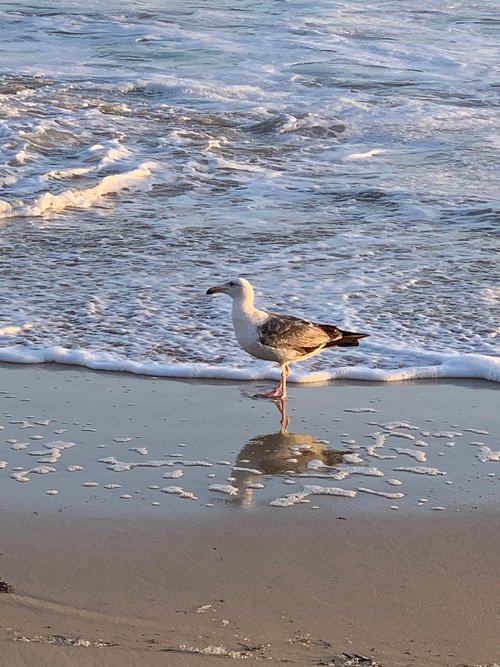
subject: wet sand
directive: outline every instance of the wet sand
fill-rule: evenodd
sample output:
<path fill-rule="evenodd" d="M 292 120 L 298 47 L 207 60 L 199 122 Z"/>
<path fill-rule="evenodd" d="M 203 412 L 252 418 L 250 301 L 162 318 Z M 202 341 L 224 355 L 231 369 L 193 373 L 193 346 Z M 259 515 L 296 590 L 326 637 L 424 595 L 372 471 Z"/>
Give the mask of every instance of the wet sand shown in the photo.
<path fill-rule="evenodd" d="M 0 593 L 0 650 L 6 665 L 201 665 L 270 659 L 298 664 L 342 664 L 340 654 L 362 654 L 383 665 L 478 665 L 499 662 L 498 558 L 500 539 L 498 508 L 500 461 L 480 459 L 482 448 L 498 451 L 497 386 L 481 382 L 429 382 L 386 385 L 344 383 L 319 387 L 293 387 L 287 408 L 291 420 L 287 433 L 280 432 L 280 415 L 272 403 L 250 398 L 262 385 L 182 382 L 89 372 L 75 368 L 5 366 L 0 369 L 1 443 L 1 539 L 0 578 L 14 587 L 15 593 Z M 302 490 L 305 484 L 357 492 L 355 496 L 311 495 L 288 507 L 272 506 L 272 501 Z M 351 474 L 341 479 L 300 476 L 342 470 L 345 454 L 363 458 L 358 468 L 377 467 L 382 476 Z M 98 459 L 114 457 L 126 462 L 176 461 L 173 466 L 136 466 L 119 473 Z M 398 466 L 438 467 L 446 476 L 397 471 L 400 486 L 387 484 Z M 29 468 L 51 464 L 54 472 L 29 474 L 29 483 L 12 479 L 13 468 Z M 195 498 L 160 492 L 166 485 L 180 485 Z M 235 486 L 235 496 L 209 489 L 214 484 Z M 426 452 L 424 463 L 394 448 Z M 397 499 L 369 494 L 358 489 L 405 494 Z M 74 446 L 55 452 L 50 443 L 62 438 Z M 378 433 L 384 435 L 382 446 L 368 452 Z M 40 463 L 41 453 L 45 448 L 54 464 Z M 181 478 L 162 477 L 181 470 Z M 106 484 L 119 484 L 121 488 L 105 489 Z"/>

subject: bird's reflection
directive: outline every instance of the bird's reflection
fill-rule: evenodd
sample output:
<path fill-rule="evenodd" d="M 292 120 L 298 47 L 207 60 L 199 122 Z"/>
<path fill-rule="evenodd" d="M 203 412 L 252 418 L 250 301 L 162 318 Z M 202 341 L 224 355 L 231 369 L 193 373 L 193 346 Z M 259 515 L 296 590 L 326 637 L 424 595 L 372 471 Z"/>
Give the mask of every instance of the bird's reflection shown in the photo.
<path fill-rule="evenodd" d="M 256 436 L 249 440 L 238 453 L 232 473 L 232 485 L 238 489 L 238 494 L 230 498 L 230 504 L 249 507 L 253 504 L 255 490 L 261 487 L 264 475 L 282 475 L 286 473 L 294 474 L 307 472 L 309 463 L 314 460 L 319 461 L 326 466 L 333 466 L 342 462 L 344 456 L 349 452 L 332 449 L 327 443 L 309 434 L 288 432 L 290 421 L 286 411 L 286 400 L 282 399 L 274 401 L 280 413 L 280 431 L 274 433 Z"/>

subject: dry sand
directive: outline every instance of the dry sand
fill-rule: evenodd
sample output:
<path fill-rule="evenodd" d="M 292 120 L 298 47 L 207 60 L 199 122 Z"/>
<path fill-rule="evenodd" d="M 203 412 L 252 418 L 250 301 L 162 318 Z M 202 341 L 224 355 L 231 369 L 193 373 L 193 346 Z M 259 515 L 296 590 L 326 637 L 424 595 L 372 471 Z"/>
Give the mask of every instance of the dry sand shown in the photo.
<path fill-rule="evenodd" d="M 225 518 L 211 521 L 74 519 L 63 516 L 17 516 L 3 512 L 1 572 L 17 593 L 2 595 L 0 605 L 2 664 L 91 665 L 199 665 L 219 663 L 217 658 L 182 654 L 182 650 L 220 647 L 249 656 L 248 661 L 267 658 L 299 665 L 320 664 L 343 652 L 371 656 L 383 665 L 474 665 L 499 660 L 498 557 L 500 546 L 498 517 L 424 518 L 407 523 L 397 518 L 368 520 L 358 517 L 344 521 L 335 516 L 305 522 L 292 517 Z M 51 644 L 54 636 L 106 643 L 103 647 L 60 646 Z M 12 641 L 24 637 L 38 643 Z"/>
<path fill-rule="evenodd" d="M 351 488 L 362 486 L 406 492 L 395 512 L 388 508 L 396 501 L 360 493 L 354 498 L 314 496 L 314 503 L 284 508 L 269 507 L 269 500 L 290 491 L 277 460 L 287 443 L 279 435 L 279 416 L 272 404 L 251 400 L 249 385 L 174 382 L 61 368 L 2 367 L 0 375 L 2 422 L 2 458 L 9 462 L 1 476 L 0 575 L 16 592 L 0 594 L 0 665 L 95 666 L 228 664 L 244 658 L 249 665 L 264 660 L 300 665 L 347 664 L 430 667 L 492 664 L 500 661 L 498 473 L 500 462 L 480 463 L 470 442 L 480 439 L 498 450 L 497 387 L 483 383 L 420 383 L 395 385 L 341 385 L 292 389 L 290 432 L 311 438 L 328 439 L 340 450 L 343 440 L 362 442 L 373 422 L 412 420 L 434 432 L 463 429 L 454 446 L 445 449 L 447 438 L 428 438 L 428 465 L 438 462 L 449 475 L 437 478 L 401 472 L 402 487 L 388 487 L 385 481 L 395 460 L 369 461 L 384 470 L 384 478 L 351 478 L 334 484 Z M 115 474 L 97 461 L 98 457 L 146 445 L 155 459 L 183 443 L 186 457 L 211 461 L 218 481 L 224 481 L 233 468 L 215 464 L 220 457 L 239 464 L 262 439 L 269 452 L 258 464 L 266 468 L 265 488 L 238 500 L 208 490 L 207 468 L 184 467 L 183 485 L 195 491 L 199 500 L 187 500 L 149 489 L 154 474 L 161 481 L 165 468 L 143 468 Z M 28 452 L 55 437 L 75 442 L 54 465 L 58 471 L 20 483 L 10 478 L 11 468 L 28 459 Z M 123 501 L 102 487 L 107 480 L 119 481 L 132 497 Z M 341 653 L 369 656 L 373 662 L 340 661 Z M 65 467 L 77 459 L 85 470 L 70 474 Z M 81 487 L 87 477 L 98 480 L 99 488 Z M 446 511 L 428 511 L 433 502 L 445 503 Z M 30 444 L 26 450 L 12 448 L 22 437 Z M 116 435 L 132 437 L 131 442 L 115 443 Z M 60 494 L 48 497 L 44 491 L 57 486 Z M 369 405 L 378 412 L 350 412 Z M 235 484 L 249 481 L 233 472 Z M 24 423 L 51 421 L 29 429 Z M 395 437 L 398 447 L 413 444 Z M 430 503 L 416 503 L 425 492 Z M 32 442 L 25 433 L 43 436 Z"/>

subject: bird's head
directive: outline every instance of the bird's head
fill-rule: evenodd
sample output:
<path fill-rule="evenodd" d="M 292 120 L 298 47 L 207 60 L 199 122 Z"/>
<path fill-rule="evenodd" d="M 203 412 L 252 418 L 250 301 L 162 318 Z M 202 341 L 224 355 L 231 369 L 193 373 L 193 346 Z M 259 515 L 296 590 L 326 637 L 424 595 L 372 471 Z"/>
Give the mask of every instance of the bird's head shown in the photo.
<path fill-rule="evenodd" d="M 220 285 L 209 288 L 205 294 L 210 295 L 221 293 L 229 295 L 232 299 L 244 299 L 250 296 L 253 296 L 253 289 L 249 281 L 240 277 L 230 279 L 230 280 Z"/>

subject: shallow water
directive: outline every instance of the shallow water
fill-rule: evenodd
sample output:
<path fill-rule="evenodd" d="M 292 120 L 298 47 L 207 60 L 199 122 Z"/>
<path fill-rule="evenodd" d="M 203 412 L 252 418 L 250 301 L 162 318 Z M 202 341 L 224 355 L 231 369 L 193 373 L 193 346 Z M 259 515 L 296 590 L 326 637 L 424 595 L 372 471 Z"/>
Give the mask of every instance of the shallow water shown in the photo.
<path fill-rule="evenodd" d="M 496 412 L 497 388 L 491 383 L 418 382 L 401 384 L 339 383 L 330 387 L 295 388 L 286 408 L 290 421 L 287 425 L 271 400 L 252 400 L 246 391 L 263 388 L 244 384 L 170 381 L 55 367 L 34 369 L 16 366 L 1 369 L 0 400 L 0 499 L 2 507 L 14 510 L 65 511 L 72 514 L 117 516 L 134 514 L 211 517 L 230 511 L 283 512 L 307 512 L 314 509 L 352 514 L 419 516 L 490 511 L 498 506 L 500 466 Z"/>
<path fill-rule="evenodd" d="M 0 267 L 5 284 L 0 297 L 0 359 L 15 361 L 64 361 L 88 366 L 161 375 L 240 378 L 271 377 L 278 372 L 269 364 L 249 359 L 234 342 L 226 300 L 205 298 L 205 289 L 229 275 L 243 274 L 255 284 L 261 305 L 371 333 L 359 349 L 328 353 L 298 366 L 292 379 L 308 380 L 347 377 L 388 380 L 409 377 L 479 377 L 500 381 L 498 353 L 499 290 L 498 233 L 498 64 L 499 24 L 495 2 L 315 2 L 258 3 L 158 2 L 49 2 L 1 3 L 0 143 L 3 159 L 0 175 Z"/>

